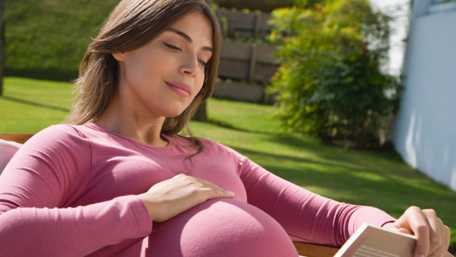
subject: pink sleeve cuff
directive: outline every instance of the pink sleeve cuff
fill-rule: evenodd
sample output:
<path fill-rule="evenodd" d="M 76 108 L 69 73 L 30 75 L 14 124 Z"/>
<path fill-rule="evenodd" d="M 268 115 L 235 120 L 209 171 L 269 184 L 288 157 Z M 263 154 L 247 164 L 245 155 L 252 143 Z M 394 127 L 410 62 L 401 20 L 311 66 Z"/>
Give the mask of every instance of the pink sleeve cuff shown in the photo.
<path fill-rule="evenodd" d="M 134 216 L 138 230 L 138 233 L 142 235 L 147 235 L 151 233 L 153 226 L 153 220 L 150 216 L 148 212 L 142 199 L 141 199 L 136 195 L 133 195 L 129 196 L 124 196 L 132 199 L 132 212 Z"/>

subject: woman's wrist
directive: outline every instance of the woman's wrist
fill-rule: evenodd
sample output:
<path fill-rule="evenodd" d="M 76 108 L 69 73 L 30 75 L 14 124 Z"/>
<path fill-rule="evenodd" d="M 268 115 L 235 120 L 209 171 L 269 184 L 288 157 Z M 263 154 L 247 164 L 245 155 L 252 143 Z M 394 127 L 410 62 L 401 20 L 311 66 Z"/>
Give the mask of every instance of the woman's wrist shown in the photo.
<path fill-rule="evenodd" d="M 143 194 L 141 194 L 140 193 L 139 198 L 143 203 L 145 207 L 151 218 L 153 218 L 154 217 L 153 212 L 154 207 L 150 204 L 151 203 L 147 201 Z"/>

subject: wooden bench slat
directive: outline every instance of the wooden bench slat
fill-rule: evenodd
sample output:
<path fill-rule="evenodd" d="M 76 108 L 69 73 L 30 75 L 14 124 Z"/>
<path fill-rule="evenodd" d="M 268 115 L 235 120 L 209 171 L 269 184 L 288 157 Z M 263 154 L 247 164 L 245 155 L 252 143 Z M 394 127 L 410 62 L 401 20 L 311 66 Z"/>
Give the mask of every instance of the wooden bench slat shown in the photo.
<path fill-rule="evenodd" d="M 0 134 L 0 139 L 11 141 L 14 141 L 18 143 L 23 143 L 27 141 L 33 134 L 23 133 L 19 134 Z"/>

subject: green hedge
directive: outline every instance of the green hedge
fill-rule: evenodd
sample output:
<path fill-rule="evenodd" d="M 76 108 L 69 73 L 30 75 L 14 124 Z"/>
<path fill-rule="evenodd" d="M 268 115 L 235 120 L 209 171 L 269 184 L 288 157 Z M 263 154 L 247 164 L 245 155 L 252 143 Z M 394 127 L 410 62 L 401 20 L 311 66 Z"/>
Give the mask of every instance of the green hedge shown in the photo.
<path fill-rule="evenodd" d="M 5 11 L 6 69 L 7 75 L 15 75 L 60 80 L 70 80 L 76 78 L 79 63 L 91 38 L 95 36 L 102 23 L 118 0 L 104 0 L 100 1 L 90 0 L 7 0 Z"/>
<path fill-rule="evenodd" d="M 77 77 L 78 66 L 91 37 L 94 37 L 104 20 L 119 0 L 10 0 L 6 0 L 5 17 L 6 65 L 6 74 L 12 76 L 20 76 L 58 80 L 71 80 Z M 232 1 L 216 0 L 215 3 L 223 7 L 260 9 L 266 11 L 282 6 L 291 4 L 292 0 L 243 1 L 239 0 Z"/>

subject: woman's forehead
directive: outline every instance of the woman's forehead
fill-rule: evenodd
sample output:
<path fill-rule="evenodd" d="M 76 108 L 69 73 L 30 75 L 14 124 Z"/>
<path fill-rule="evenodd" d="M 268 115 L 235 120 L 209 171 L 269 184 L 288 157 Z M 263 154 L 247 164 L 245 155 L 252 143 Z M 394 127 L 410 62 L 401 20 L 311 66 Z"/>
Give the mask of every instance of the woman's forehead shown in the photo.
<path fill-rule="evenodd" d="M 213 30 L 211 22 L 205 15 L 197 11 L 193 11 L 181 17 L 168 27 L 165 31 L 169 31 L 179 35 L 189 41 L 212 48 L 212 36 Z"/>

